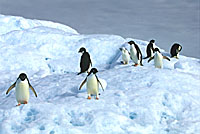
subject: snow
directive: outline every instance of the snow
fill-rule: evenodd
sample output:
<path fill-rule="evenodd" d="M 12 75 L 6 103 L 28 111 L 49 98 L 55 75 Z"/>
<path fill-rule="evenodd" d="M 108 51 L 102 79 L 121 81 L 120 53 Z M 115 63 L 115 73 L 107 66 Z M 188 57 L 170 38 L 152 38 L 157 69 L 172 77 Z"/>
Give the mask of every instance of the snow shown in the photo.
<path fill-rule="evenodd" d="M 31 20 L 20 17 L 8 16 L 0 15 L 0 23 L 2 27 L 0 30 L 0 72 L 1 76 L 0 87 L 0 134 L 13 134 L 17 133 L 24 134 L 36 134 L 40 133 L 51 134 L 73 133 L 82 134 L 91 134 L 95 133 L 102 134 L 155 134 L 178 134 L 182 133 L 186 134 L 199 133 L 200 129 L 200 60 L 193 58 L 180 55 L 180 59 L 163 60 L 164 64 L 164 69 L 158 69 L 154 67 L 153 62 L 147 63 L 147 59 L 143 61 L 144 66 L 134 67 L 132 61 L 127 65 L 120 64 L 121 58 L 121 53 L 119 48 L 123 46 L 129 50 L 128 41 L 133 40 L 138 44 L 144 57 L 146 56 L 145 49 L 149 41 L 146 41 L 130 38 L 125 39 L 116 35 L 84 35 L 69 27 L 61 24 L 46 21 L 36 20 Z M 100 90 L 101 95 L 99 100 L 92 99 L 87 101 L 87 94 L 85 86 L 79 92 L 78 89 L 81 83 L 85 79 L 86 74 L 76 75 L 79 71 L 79 63 L 81 55 L 77 52 L 82 45 L 90 53 L 93 64 L 99 71 L 97 74 L 104 86 L 105 91 Z M 21 71 L 27 74 L 31 84 L 35 89 L 38 95 L 37 99 L 31 90 L 29 104 L 16 107 L 15 93 L 14 89 L 6 96 L 6 92 L 9 86 L 14 83 Z M 161 49 L 163 55 L 169 56 L 169 53 Z"/>

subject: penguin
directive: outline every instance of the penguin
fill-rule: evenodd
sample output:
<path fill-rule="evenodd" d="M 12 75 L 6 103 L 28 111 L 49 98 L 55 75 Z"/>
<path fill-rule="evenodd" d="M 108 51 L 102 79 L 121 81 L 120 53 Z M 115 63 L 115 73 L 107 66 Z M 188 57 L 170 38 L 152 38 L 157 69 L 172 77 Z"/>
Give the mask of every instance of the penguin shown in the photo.
<path fill-rule="evenodd" d="M 142 54 L 139 47 L 138 46 L 134 41 L 129 41 L 128 44 L 130 44 L 130 54 L 131 58 L 135 64 L 134 66 L 138 66 L 139 65 L 143 66 L 142 61 Z"/>
<path fill-rule="evenodd" d="M 96 100 L 100 99 L 99 98 L 99 83 L 101 86 L 103 91 L 104 91 L 103 87 L 96 74 L 98 71 L 96 68 L 92 68 L 85 79 L 82 83 L 79 88 L 80 91 L 82 87 L 85 83 L 86 83 L 88 98 L 86 99 L 91 99 L 91 95 L 95 95 L 96 96 Z"/>
<path fill-rule="evenodd" d="M 77 75 L 78 75 L 87 71 L 87 73 L 89 69 L 92 65 L 92 64 L 89 53 L 85 51 L 87 50 L 83 47 L 82 46 L 79 50 L 79 53 L 83 53 L 82 54 L 80 62 L 80 66 L 81 70 Z"/>
<path fill-rule="evenodd" d="M 176 43 L 175 42 L 172 46 L 170 51 L 171 57 L 172 59 L 174 57 L 178 59 L 179 58 L 179 54 L 182 49 L 182 46 L 180 44 Z"/>
<path fill-rule="evenodd" d="M 154 46 L 155 40 L 150 40 L 149 44 L 147 46 L 146 50 L 147 56 L 144 58 L 142 59 L 145 59 L 153 57 L 154 52 L 155 50 L 154 51 Z"/>
<path fill-rule="evenodd" d="M 128 51 L 125 47 L 123 47 L 119 49 L 122 51 L 122 61 L 123 59 L 122 63 L 124 64 L 128 64 L 130 59 L 130 55 Z"/>
<path fill-rule="evenodd" d="M 15 92 L 17 103 L 18 101 L 18 105 L 16 106 L 20 106 L 22 104 L 27 104 L 29 100 L 29 87 L 32 90 L 36 97 L 37 97 L 36 91 L 34 89 L 31 85 L 28 78 L 27 79 L 27 75 L 25 73 L 21 73 L 14 84 L 11 85 L 8 89 L 6 93 L 7 95 L 15 86 L 16 94 Z"/>
<path fill-rule="evenodd" d="M 155 55 L 153 57 L 149 57 L 151 58 L 147 61 L 150 62 L 153 58 L 154 60 L 154 64 L 156 68 L 163 68 L 163 64 L 162 60 L 165 59 L 169 61 L 171 60 L 167 57 L 162 55 L 158 48 L 155 48 Z"/>

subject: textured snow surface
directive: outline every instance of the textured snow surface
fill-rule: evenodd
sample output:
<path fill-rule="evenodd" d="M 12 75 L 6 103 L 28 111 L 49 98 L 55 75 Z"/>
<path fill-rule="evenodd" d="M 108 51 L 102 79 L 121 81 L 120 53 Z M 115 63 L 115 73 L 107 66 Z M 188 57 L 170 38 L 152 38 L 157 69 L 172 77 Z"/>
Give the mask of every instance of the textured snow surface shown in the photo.
<path fill-rule="evenodd" d="M 0 72 L 1 76 L 0 85 L 0 134 L 66 134 L 95 134 L 93 133 L 103 134 L 193 134 L 200 133 L 200 60 L 180 55 L 180 59 L 163 60 L 164 64 L 164 69 L 158 69 L 154 67 L 153 62 L 147 63 L 147 59 L 143 61 L 144 66 L 134 67 L 132 61 L 127 65 L 121 65 L 121 53 L 119 48 L 123 46 L 129 50 L 129 46 L 126 42 L 133 39 L 139 46 L 144 57 L 146 56 L 145 49 L 149 41 L 144 41 L 130 38 L 126 39 L 116 35 L 81 35 L 75 30 L 67 26 L 51 22 L 25 19 L 21 17 L 17 17 L 0 15 L 0 52 L 1 56 L 0 61 Z M 77 52 L 83 45 L 90 54 L 93 64 L 99 71 L 97 74 L 103 84 L 105 91 L 100 90 L 101 95 L 99 100 L 92 99 L 87 101 L 87 92 L 85 86 L 79 92 L 78 89 L 81 83 L 85 79 L 86 74 L 76 75 L 79 71 L 79 64 L 81 55 Z M 36 98 L 30 89 L 30 99 L 28 104 L 16 107 L 15 91 L 14 89 L 6 96 L 6 92 L 10 85 L 14 83 L 18 76 L 21 72 L 25 72 L 28 76 L 30 82 L 39 96 Z M 163 55 L 169 56 L 169 53 L 161 49 Z"/>

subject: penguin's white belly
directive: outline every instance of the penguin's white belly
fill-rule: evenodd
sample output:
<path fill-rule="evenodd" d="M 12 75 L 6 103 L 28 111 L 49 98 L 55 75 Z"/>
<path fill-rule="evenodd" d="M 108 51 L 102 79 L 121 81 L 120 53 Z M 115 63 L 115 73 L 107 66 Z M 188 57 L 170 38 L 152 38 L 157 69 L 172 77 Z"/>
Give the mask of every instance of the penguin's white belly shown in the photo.
<path fill-rule="evenodd" d="M 16 89 L 16 100 L 21 103 L 24 103 L 25 101 L 28 102 L 29 98 L 29 86 L 28 82 L 19 82 L 18 84 L 17 82 Z"/>
<path fill-rule="evenodd" d="M 161 54 L 155 54 L 154 60 L 154 64 L 156 68 L 163 68 L 163 64 L 162 59 L 163 59 Z"/>
<path fill-rule="evenodd" d="M 135 53 L 131 52 L 131 57 L 134 63 L 139 64 L 140 63 L 138 57 L 137 59 L 137 55 Z"/>
<path fill-rule="evenodd" d="M 131 58 L 135 64 L 139 64 L 140 62 L 138 58 L 137 59 L 137 54 L 135 49 L 131 49 L 130 51 L 131 55 Z"/>
<path fill-rule="evenodd" d="M 130 58 L 128 53 L 124 53 L 123 55 L 122 53 L 122 60 L 126 62 L 129 62 Z"/>
<path fill-rule="evenodd" d="M 91 75 L 93 76 L 88 76 L 87 81 L 87 85 L 86 83 L 87 89 L 88 94 L 97 95 L 98 95 L 99 90 L 99 86 L 96 78 L 95 75 Z"/>
<path fill-rule="evenodd" d="M 150 49 L 151 53 L 151 57 L 153 57 L 153 51 L 154 50 Z"/>

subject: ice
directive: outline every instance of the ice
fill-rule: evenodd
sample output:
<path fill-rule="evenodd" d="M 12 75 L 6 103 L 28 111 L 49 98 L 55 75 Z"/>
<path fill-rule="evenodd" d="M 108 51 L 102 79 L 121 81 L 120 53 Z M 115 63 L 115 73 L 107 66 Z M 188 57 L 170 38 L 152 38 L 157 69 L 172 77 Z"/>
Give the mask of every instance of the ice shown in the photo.
<path fill-rule="evenodd" d="M 132 38 L 125 39 L 117 35 L 88 35 L 80 34 L 71 28 L 57 23 L 35 20 L 31 20 L 20 17 L 6 16 L 0 14 L 0 24 L 3 26 L 0 30 L 0 72 L 1 76 L 0 87 L 0 134 L 36 134 L 40 133 L 55 134 L 71 133 L 82 134 L 91 134 L 95 133 L 100 134 L 147 134 L 151 133 L 158 134 L 188 134 L 200 132 L 200 65 L 200 60 L 193 58 L 180 55 L 179 59 L 171 58 L 171 62 L 163 60 L 164 64 L 164 69 L 159 69 L 154 67 L 153 63 L 147 63 L 147 60 L 143 60 L 144 66 L 134 67 L 132 61 L 127 65 L 121 65 L 121 53 L 119 48 L 123 46 L 129 50 L 128 41 L 133 40 L 137 43 L 141 50 L 144 58 L 146 55 L 146 45 L 150 42 Z M 81 54 L 77 53 L 80 47 L 85 47 L 90 54 L 93 64 L 99 71 L 97 75 L 105 90 L 104 92 L 100 89 L 99 101 L 94 98 L 87 100 L 86 84 L 80 91 L 78 89 L 82 81 L 86 78 L 87 74 L 85 73 L 77 75 L 80 69 L 79 65 Z M 21 72 L 25 72 L 28 76 L 30 82 L 38 94 L 37 99 L 31 90 L 29 104 L 16 107 L 15 91 L 14 89 L 7 95 L 5 94 L 9 86 L 14 83 Z M 160 48 L 163 55 L 170 57 L 169 53 Z"/>

